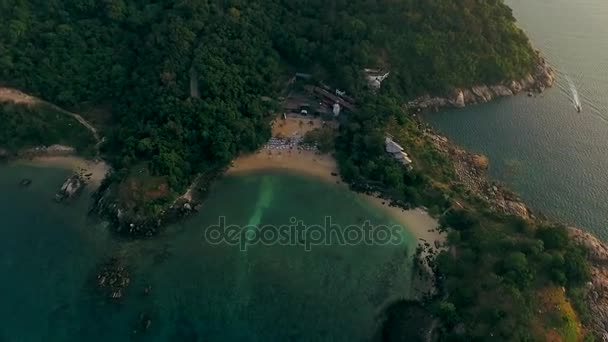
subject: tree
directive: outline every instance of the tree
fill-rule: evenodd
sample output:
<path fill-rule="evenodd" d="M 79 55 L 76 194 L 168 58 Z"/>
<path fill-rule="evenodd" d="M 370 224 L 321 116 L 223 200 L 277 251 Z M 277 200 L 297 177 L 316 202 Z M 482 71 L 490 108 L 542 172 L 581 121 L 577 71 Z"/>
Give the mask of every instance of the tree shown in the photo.
<path fill-rule="evenodd" d="M 529 266 L 528 261 L 525 254 L 518 252 L 512 252 L 503 260 L 499 271 L 503 276 L 504 278 L 513 283 L 521 289 L 526 288 L 533 279 L 533 275 Z"/>

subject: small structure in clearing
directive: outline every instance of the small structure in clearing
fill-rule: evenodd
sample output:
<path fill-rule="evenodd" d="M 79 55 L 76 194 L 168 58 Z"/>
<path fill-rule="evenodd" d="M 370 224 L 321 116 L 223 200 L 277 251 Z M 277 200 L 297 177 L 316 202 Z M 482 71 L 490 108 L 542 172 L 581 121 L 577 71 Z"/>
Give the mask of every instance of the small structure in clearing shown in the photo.
<path fill-rule="evenodd" d="M 397 160 L 406 166 L 411 166 L 412 161 L 402 147 L 394 141 L 393 141 L 391 137 L 385 137 L 385 148 L 386 152 L 390 154 L 393 158 Z"/>
<path fill-rule="evenodd" d="M 369 85 L 372 89 L 376 90 L 380 89 L 381 85 L 382 82 L 389 76 L 390 72 L 386 72 L 381 69 L 364 69 L 365 75 Z"/>

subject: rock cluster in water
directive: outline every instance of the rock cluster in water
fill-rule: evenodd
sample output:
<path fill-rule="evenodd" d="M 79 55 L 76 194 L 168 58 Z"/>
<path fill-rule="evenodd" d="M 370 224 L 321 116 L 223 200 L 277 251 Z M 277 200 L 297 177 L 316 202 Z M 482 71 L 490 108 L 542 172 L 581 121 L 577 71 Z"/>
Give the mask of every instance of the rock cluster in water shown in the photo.
<path fill-rule="evenodd" d="M 28 178 L 26 178 L 22 179 L 19 183 L 19 185 L 22 187 L 27 187 L 31 185 L 32 181 L 32 180 Z"/>
<path fill-rule="evenodd" d="M 479 85 L 468 88 L 458 88 L 454 89 L 446 96 L 437 96 L 425 95 L 408 102 L 407 107 L 411 109 L 419 110 L 436 109 L 447 107 L 452 107 L 461 108 L 467 105 L 488 102 L 495 98 L 510 96 L 517 94 L 523 91 L 536 92 L 541 93 L 547 88 L 552 86 L 555 81 L 554 71 L 544 58 L 538 54 L 537 63 L 533 71 L 520 80 L 514 80 L 494 85 Z"/>
<path fill-rule="evenodd" d="M 97 287 L 103 292 L 105 297 L 118 302 L 123 296 L 130 283 L 130 275 L 125 265 L 116 258 L 112 258 L 106 263 L 102 265 L 96 277 Z"/>
<path fill-rule="evenodd" d="M 55 196 L 55 202 L 61 202 L 77 197 L 81 192 L 84 188 L 86 184 L 85 180 L 80 174 L 76 174 L 71 176 L 64 182 L 59 190 Z"/>
<path fill-rule="evenodd" d="M 142 312 L 139 316 L 135 324 L 134 328 L 132 332 L 132 338 L 136 335 L 141 334 L 146 332 L 151 328 L 152 324 L 152 318 L 151 314 L 147 312 Z"/>

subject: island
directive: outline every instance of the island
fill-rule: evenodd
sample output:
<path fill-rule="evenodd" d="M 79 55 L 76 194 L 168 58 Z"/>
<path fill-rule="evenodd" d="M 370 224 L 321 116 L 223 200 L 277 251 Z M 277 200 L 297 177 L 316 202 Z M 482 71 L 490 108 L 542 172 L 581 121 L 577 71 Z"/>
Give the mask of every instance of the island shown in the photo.
<path fill-rule="evenodd" d="M 438 220 L 446 241 L 432 253 L 419 249 L 421 267 L 435 285 L 416 302 L 398 302 L 387 307 L 382 335 L 388 341 L 439 340 L 531 340 L 598 341 L 608 335 L 608 328 L 600 317 L 606 317 L 606 284 L 606 254 L 592 252 L 605 248 L 599 240 L 590 245 L 585 235 L 535 213 L 513 193 L 484 176 L 489 160 L 460 149 L 419 120 L 416 112 L 448 106 L 460 107 L 522 92 L 541 92 L 554 83 L 553 71 L 540 52 L 535 50 L 503 1 L 289 1 L 283 0 L 223 1 L 150 1 L 121 0 L 36 3 L 10 0 L 0 3 L 0 16 L 5 24 L 0 29 L 0 118 L 0 158 L 42 158 L 79 155 L 92 161 L 84 172 L 99 182 L 90 211 L 109 221 L 114 232 L 129 238 L 152 238 L 167 224 L 204 208 L 205 193 L 226 171 L 233 172 L 270 162 L 286 168 L 311 169 L 325 177 L 399 208 L 420 208 Z M 126 279 L 126 268 L 113 260 L 104 266 L 97 282 L 116 299 L 129 282 L 120 280 L 120 288 L 106 287 L 106 279 Z M 402 333 L 416 330 L 416 337 Z"/>

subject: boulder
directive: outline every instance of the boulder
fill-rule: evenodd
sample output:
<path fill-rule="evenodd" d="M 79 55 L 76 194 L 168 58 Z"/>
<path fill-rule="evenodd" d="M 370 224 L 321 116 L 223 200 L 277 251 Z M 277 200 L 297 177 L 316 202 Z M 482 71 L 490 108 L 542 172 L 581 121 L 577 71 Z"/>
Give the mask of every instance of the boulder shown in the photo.
<path fill-rule="evenodd" d="M 25 178 L 23 179 L 19 182 L 19 183 L 20 186 L 25 187 L 29 187 L 27 186 L 31 185 L 32 181 L 31 179 Z"/>
<path fill-rule="evenodd" d="M 79 174 L 70 177 L 64 182 L 59 191 L 55 194 L 55 199 L 58 203 L 75 197 L 80 194 L 86 184 Z"/>
<path fill-rule="evenodd" d="M 488 168 L 489 164 L 489 160 L 486 156 L 479 154 L 475 154 L 471 156 L 471 161 L 475 168 L 481 169 L 484 170 Z"/>
<path fill-rule="evenodd" d="M 514 94 L 511 89 L 510 90 L 507 86 L 501 85 L 490 86 L 491 91 L 494 92 L 495 95 L 501 97 L 511 96 Z"/>
<path fill-rule="evenodd" d="M 475 94 L 479 101 L 477 102 L 488 102 L 493 99 L 493 95 L 488 87 L 484 85 L 480 85 L 482 86 L 475 86 L 471 88 L 471 91 Z"/>
<path fill-rule="evenodd" d="M 463 91 L 460 89 L 456 89 L 450 97 L 449 102 L 452 105 L 460 108 L 465 107 L 465 99 Z"/>
<path fill-rule="evenodd" d="M 535 84 L 535 80 L 533 76 L 530 74 L 528 74 L 522 81 L 523 87 L 526 89 L 531 87 Z"/>
<path fill-rule="evenodd" d="M 535 66 L 534 78 L 537 82 L 539 89 L 543 89 L 547 87 L 551 87 L 555 81 L 555 75 L 554 71 L 544 58 L 539 57 L 539 63 Z"/>
<path fill-rule="evenodd" d="M 476 95 L 469 89 L 462 89 L 465 106 L 467 104 L 475 104 L 481 101 L 478 99 Z"/>
<path fill-rule="evenodd" d="M 505 210 L 511 214 L 519 216 L 523 218 L 529 218 L 530 216 L 529 210 L 525 204 L 521 202 L 507 200 L 506 202 L 505 200 Z"/>
<path fill-rule="evenodd" d="M 569 233 L 571 238 L 578 243 L 586 247 L 590 252 L 589 256 L 590 260 L 599 263 L 605 263 L 608 267 L 608 246 L 606 245 L 596 237 L 592 234 L 581 229 L 573 227 L 569 227 Z"/>
<path fill-rule="evenodd" d="M 509 88 L 514 94 L 517 93 L 521 92 L 523 90 L 523 86 L 521 82 L 517 81 L 511 81 L 508 86 Z"/>

